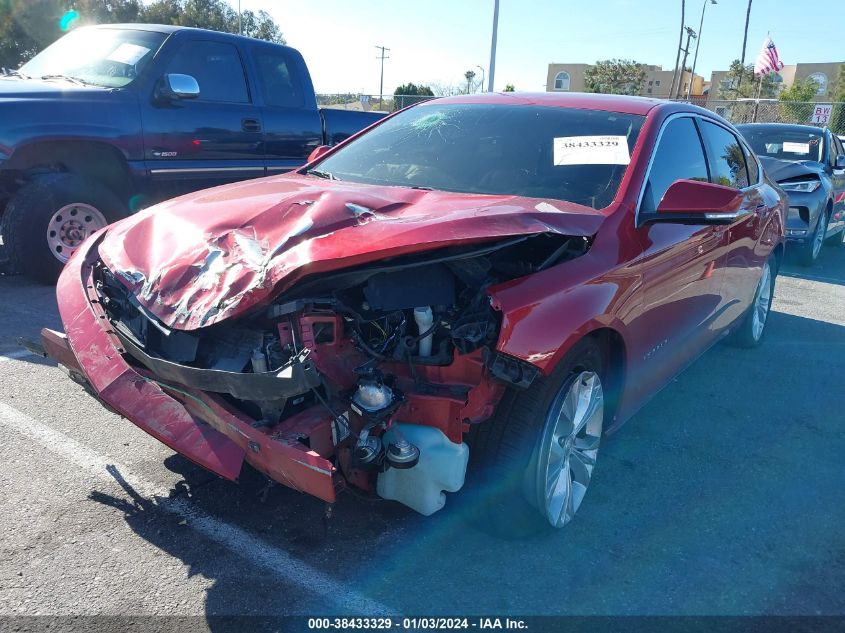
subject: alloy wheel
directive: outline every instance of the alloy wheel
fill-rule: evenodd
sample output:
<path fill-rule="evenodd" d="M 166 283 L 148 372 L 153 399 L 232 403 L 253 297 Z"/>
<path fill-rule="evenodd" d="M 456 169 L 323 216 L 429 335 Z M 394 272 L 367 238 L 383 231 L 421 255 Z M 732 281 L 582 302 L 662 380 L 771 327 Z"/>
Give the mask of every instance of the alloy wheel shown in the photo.
<path fill-rule="evenodd" d="M 604 395 L 600 378 L 595 372 L 581 371 L 565 384 L 550 408 L 545 424 L 537 461 L 537 479 L 538 507 L 553 527 L 563 527 L 572 519 L 584 498 L 596 460 L 602 431 L 604 410 Z"/>
<path fill-rule="evenodd" d="M 771 270 L 770 264 L 766 262 L 763 268 L 763 272 L 758 287 L 752 310 L 752 334 L 755 341 L 759 341 L 763 333 L 769 312 L 772 295 Z"/>
<path fill-rule="evenodd" d="M 820 252 L 825 239 L 826 229 L 828 223 L 826 212 L 818 219 L 817 223 L 816 230 L 813 236 L 812 254 L 813 259 L 817 258 Z"/>
<path fill-rule="evenodd" d="M 83 203 L 73 203 L 62 207 L 52 215 L 47 227 L 47 241 L 51 252 L 56 259 L 63 263 L 67 262 L 87 237 L 108 224 L 103 214 L 93 206 Z"/>

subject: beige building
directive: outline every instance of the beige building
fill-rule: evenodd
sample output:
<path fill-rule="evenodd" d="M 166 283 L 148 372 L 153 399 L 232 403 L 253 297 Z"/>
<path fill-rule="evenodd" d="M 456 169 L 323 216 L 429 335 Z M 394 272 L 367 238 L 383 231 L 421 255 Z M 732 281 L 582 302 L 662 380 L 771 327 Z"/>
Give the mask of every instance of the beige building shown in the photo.
<path fill-rule="evenodd" d="M 776 91 L 779 92 L 792 86 L 796 79 L 803 80 L 811 78 L 819 85 L 814 101 L 825 101 L 830 100 L 833 87 L 840 67 L 844 62 L 829 62 L 827 63 L 803 63 L 787 65 L 776 74 L 775 79 L 777 87 Z M 721 70 L 712 72 L 710 83 L 712 87 L 708 96 L 708 104 L 721 100 L 721 96 L 725 91 L 729 92 L 733 85 L 728 77 L 728 70 Z"/>
<path fill-rule="evenodd" d="M 575 64 L 553 63 L 548 65 L 546 89 L 549 92 L 582 92 L 586 90 L 584 75 L 590 64 Z M 646 75 L 640 95 L 668 99 L 674 72 L 673 70 L 663 70 L 661 66 L 649 65 L 646 68 Z M 685 70 L 680 93 L 685 96 L 689 87 L 690 80 L 692 80 L 692 95 L 698 97 L 702 96 L 705 86 L 705 82 L 703 77 L 697 74 L 692 77 L 690 72 Z"/>

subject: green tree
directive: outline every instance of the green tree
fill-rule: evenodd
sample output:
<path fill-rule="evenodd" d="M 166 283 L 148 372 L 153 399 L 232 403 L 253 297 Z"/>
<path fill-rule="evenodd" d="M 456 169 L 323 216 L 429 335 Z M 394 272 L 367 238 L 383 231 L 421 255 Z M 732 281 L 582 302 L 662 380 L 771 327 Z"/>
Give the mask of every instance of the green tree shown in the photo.
<path fill-rule="evenodd" d="M 742 66 L 741 61 L 737 59 L 730 63 L 728 72 L 725 78 L 720 84 L 718 90 L 719 99 L 730 100 L 744 98 L 757 98 L 759 89 L 759 98 L 775 98 L 777 91 L 777 82 L 775 73 L 769 73 L 761 78 L 755 77 L 753 64 Z"/>
<path fill-rule="evenodd" d="M 17 68 L 62 35 L 61 19 L 69 11 L 75 11 L 79 16 L 70 26 L 90 24 L 140 22 L 197 27 L 232 33 L 238 33 L 238 13 L 224 0 L 155 0 L 147 6 L 139 0 L 0 0 L 0 67 L 12 69 Z M 265 10 L 256 12 L 244 11 L 241 16 L 242 31 L 244 35 L 281 44 L 286 43 L 278 26 Z"/>
<path fill-rule="evenodd" d="M 645 79 L 645 66 L 632 60 L 618 59 L 597 61 L 593 66 L 588 67 L 584 74 L 586 92 L 635 95 L 640 93 Z"/>
<path fill-rule="evenodd" d="M 840 64 L 836 78 L 830 88 L 831 98 L 835 104 L 829 125 L 834 132 L 838 134 L 845 134 L 845 64 Z"/>
<path fill-rule="evenodd" d="M 515 92 L 515 86 L 512 84 L 506 84 L 506 86 L 504 90 L 504 92 Z"/>
<path fill-rule="evenodd" d="M 812 79 L 808 78 L 804 80 L 796 79 L 790 87 L 782 91 L 779 96 L 781 113 L 781 117 L 785 122 L 802 123 L 806 123 L 810 118 L 814 109 L 813 101 L 816 95 L 819 86 L 817 82 Z"/>
<path fill-rule="evenodd" d="M 434 93 L 430 87 L 425 85 L 418 85 L 411 82 L 399 86 L 394 90 L 393 109 L 397 110 L 417 102 L 425 100 L 434 96 Z"/>

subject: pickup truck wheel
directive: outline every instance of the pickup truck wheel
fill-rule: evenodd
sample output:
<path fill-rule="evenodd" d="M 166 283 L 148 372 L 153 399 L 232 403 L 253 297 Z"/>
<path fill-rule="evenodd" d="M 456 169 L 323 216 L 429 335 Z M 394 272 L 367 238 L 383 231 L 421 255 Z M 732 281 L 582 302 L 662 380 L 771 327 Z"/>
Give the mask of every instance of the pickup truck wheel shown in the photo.
<path fill-rule="evenodd" d="M 762 343 L 773 297 L 777 271 L 775 257 L 771 257 L 764 265 L 763 270 L 750 307 L 738 328 L 733 335 L 733 341 L 738 347 L 749 348 L 757 347 Z"/>
<path fill-rule="evenodd" d="M 602 432 L 605 412 L 605 394 L 601 377 L 605 364 L 602 349 L 591 339 L 577 343 L 549 377 L 539 378 L 527 390 L 510 392 L 502 402 L 493 418 L 474 426 L 468 439 L 472 469 L 470 473 L 471 514 L 478 528 L 493 531 L 497 536 L 516 537 L 527 536 L 549 528 L 561 528 L 570 522 L 582 503 L 593 473 Z"/>
<path fill-rule="evenodd" d="M 55 283 L 64 265 L 88 236 L 125 215 L 125 210 L 119 199 L 107 189 L 72 174 L 51 174 L 39 178 L 20 189 L 9 203 L 3 218 L 2 234 L 7 248 L 12 269 L 45 283 Z"/>

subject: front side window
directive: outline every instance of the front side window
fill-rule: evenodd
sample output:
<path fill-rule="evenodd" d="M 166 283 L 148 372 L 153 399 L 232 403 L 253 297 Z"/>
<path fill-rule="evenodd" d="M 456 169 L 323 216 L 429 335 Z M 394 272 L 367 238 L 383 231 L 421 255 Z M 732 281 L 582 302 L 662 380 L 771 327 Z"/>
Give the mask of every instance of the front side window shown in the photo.
<path fill-rule="evenodd" d="M 240 103 L 249 103 L 249 97 L 243 67 L 236 47 L 228 43 L 208 41 L 189 41 L 184 44 L 167 66 L 166 73 L 174 73 L 190 75 L 196 79 L 200 88 L 200 100 L 207 101 Z"/>
<path fill-rule="evenodd" d="M 21 67 L 20 72 L 27 76 L 37 78 L 66 78 L 97 86 L 116 88 L 126 86 L 134 80 L 151 60 L 165 39 L 165 34 L 154 32 L 123 29 L 97 28 L 86 28 L 73 31 L 52 44 Z"/>
<path fill-rule="evenodd" d="M 607 207 L 615 196 L 630 159 L 630 155 L 644 120 L 643 116 L 590 110 L 524 105 L 452 104 L 433 101 L 401 112 L 339 150 L 314 167 L 315 174 L 353 182 L 496 195 L 509 195 L 566 200 L 595 208 Z"/>
<path fill-rule="evenodd" d="M 671 184 L 679 179 L 698 180 L 707 182 L 709 178 L 708 169 L 698 132 L 692 118 L 682 117 L 670 121 L 664 128 L 653 158 L 640 209 L 647 214 L 655 212 L 660 201 Z"/>
<path fill-rule="evenodd" d="M 749 181 L 743 149 L 738 139 L 730 131 L 716 124 L 706 121 L 701 121 L 701 131 L 707 150 L 711 174 L 711 182 L 725 186 L 736 188 L 744 188 L 749 185 Z"/>

